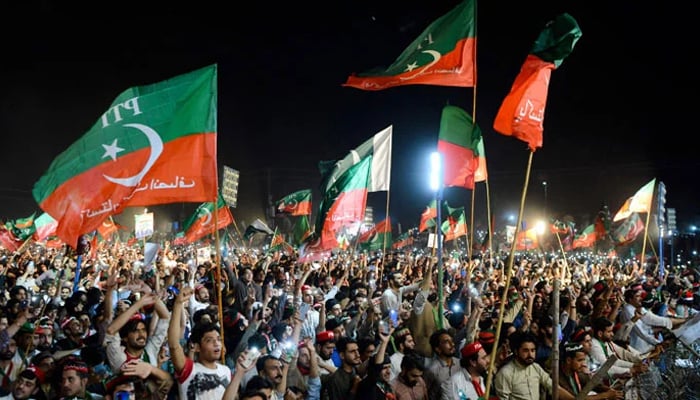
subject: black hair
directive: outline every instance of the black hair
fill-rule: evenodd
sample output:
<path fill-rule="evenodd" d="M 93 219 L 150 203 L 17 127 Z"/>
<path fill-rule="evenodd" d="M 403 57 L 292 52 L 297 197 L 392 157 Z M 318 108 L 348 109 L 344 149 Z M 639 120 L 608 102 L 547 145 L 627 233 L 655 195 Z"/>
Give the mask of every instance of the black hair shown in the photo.
<path fill-rule="evenodd" d="M 400 367 L 402 371 L 408 371 L 414 369 L 416 369 L 422 372 L 424 369 L 423 363 L 418 358 L 418 357 L 412 354 L 406 354 L 402 359 Z"/>
<path fill-rule="evenodd" d="M 336 343 L 336 347 L 339 353 L 345 352 L 349 344 L 358 344 L 358 342 L 354 339 L 347 337 L 342 337 L 338 339 Z"/>
<path fill-rule="evenodd" d="M 142 322 L 147 329 L 148 325 L 145 320 L 141 319 L 131 319 L 128 321 L 120 328 L 119 333 L 121 338 L 125 340 L 128 335 L 128 334 L 138 329 L 138 324 Z"/>
<path fill-rule="evenodd" d="M 258 373 L 262 372 L 264 370 L 265 364 L 268 360 L 275 360 L 279 361 L 279 358 L 274 356 L 274 355 L 269 354 L 265 354 L 257 359 L 256 364 L 256 369 Z"/>
<path fill-rule="evenodd" d="M 594 319 L 591 323 L 591 325 L 593 329 L 594 334 L 600 331 L 600 332 L 604 331 L 608 327 L 613 326 L 613 322 L 608 319 L 604 317 L 599 317 Z"/>
<path fill-rule="evenodd" d="M 219 332 L 219 328 L 218 325 L 211 323 L 201 323 L 195 325 L 192 329 L 189 339 L 191 343 L 196 344 L 200 344 L 201 346 L 201 341 L 205 334 L 212 331 Z"/>
<path fill-rule="evenodd" d="M 432 349 L 439 347 L 440 341 L 440 337 L 441 335 L 445 335 L 452 336 L 447 329 L 439 329 L 432 334 L 429 339 L 429 342 Z"/>
<path fill-rule="evenodd" d="M 517 352 L 524 343 L 532 343 L 537 345 L 537 339 L 532 333 L 528 332 L 517 331 L 510 335 L 509 340 L 510 346 L 512 351 Z"/>
<path fill-rule="evenodd" d="M 253 391 L 251 392 L 256 392 L 262 389 L 274 389 L 273 384 L 268 380 L 258 375 L 254 375 L 249 381 L 246 386 L 246 392 Z"/>

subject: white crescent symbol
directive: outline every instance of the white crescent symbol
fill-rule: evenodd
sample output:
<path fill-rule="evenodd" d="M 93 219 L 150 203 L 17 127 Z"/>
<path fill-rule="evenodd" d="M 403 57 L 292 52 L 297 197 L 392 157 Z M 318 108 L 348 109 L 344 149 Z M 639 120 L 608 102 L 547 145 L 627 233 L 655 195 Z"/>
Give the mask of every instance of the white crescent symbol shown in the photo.
<path fill-rule="evenodd" d="M 163 143 L 157 132 L 148 126 L 141 124 L 127 124 L 123 126 L 137 128 L 147 137 L 151 151 L 148 159 L 142 170 L 137 174 L 133 176 L 125 178 L 116 178 L 103 174 L 104 178 L 113 183 L 128 187 L 133 187 L 139 184 L 143 177 L 145 176 L 161 154 L 163 149 Z"/>
<path fill-rule="evenodd" d="M 203 211 L 207 214 L 203 217 L 205 217 L 205 220 L 203 221 L 201 225 L 203 226 L 207 226 L 210 224 L 212 217 L 212 215 L 209 209 L 207 208 L 203 208 Z"/>
<path fill-rule="evenodd" d="M 441 58 L 441 54 L 437 51 L 433 50 L 426 50 L 422 52 L 428 54 L 430 54 L 433 58 L 433 59 L 430 63 L 426 65 L 415 74 L 413 76 L 407 77 L 402 77 L 399 79 L 404 80 L 410 80 L 415 78 L 421 75 L 427 70 L 437 63 Z"/>
<path fill-rule="evenodd" d="M 108 221 L 104 220 L 102 224 L 103 224 L 103 226 L 107 227 L 111 227 L 112 225 L 112 223 Z"/>

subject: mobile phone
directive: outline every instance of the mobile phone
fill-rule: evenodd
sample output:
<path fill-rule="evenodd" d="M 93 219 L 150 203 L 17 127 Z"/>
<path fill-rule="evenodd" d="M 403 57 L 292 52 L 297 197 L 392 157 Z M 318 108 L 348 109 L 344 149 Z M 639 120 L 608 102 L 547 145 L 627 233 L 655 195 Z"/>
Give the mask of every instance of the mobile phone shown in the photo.
<path fill-rule="evenodd" d="M 252 347 L 247 350 L 245 357 L 245 358 L 242 364 L 242 366 L 246 369 L 250 368 L 257 360 L 261 354 L 258 348 L 256 347 Z"/>
<path fill-rule="evenodd" d="M 308 312 L 311 306 L 308 303 L 302 302 L 299 309 L 300 313 L 300 317 L 302 320 L 306 319 L 307 315 Z"/>
<path fill-rule="evenodd" d="M 21 310 L 25 310 L 27 309 L 29 305 L 29 301 L 25 299 L 20 302 L 20 308 Z"/>
<path fill-rule="evenodd" d="M 393 327 L 395 328 L 399 325 L 398 316 L 398 311 L 393 309 L 389 311 L 389 317 Z"/>
<path fill-rule="evenodd" d="M 131 393 L 127 391 L 119 391 L 115 393 L 115 400 L 129 400 L 131 395 Z"/>
<path fill-rule="evenodd" d="M 378 328 L 379 332 L 385 335 L 388 335 L 390 331 L 389 326 L 387 322 L 383 320 L 380 320 L 378 324 Z"/>

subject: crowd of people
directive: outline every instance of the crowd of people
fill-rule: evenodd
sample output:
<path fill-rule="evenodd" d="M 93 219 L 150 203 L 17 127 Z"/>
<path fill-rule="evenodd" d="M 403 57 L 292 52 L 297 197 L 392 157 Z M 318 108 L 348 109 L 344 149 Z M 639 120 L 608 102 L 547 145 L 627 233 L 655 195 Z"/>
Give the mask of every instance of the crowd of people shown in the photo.
<path fill-rule="evenodd" d="M 342 252 L 319 262 L 299 262 L 296 254 L 237 250 L 219 257 L 198 258 L 192 246 L 171 246 L 166 241 L 153 262 L 147 265 L 141 246 L 106 245 L 89 257 L 33 245 L 18 254 L 4 251 L 0 263 L 0 287 L 3 291 L 0 319 L 0 400 L 11 399 L 169 399 L 173 400 L 212 399 L 439 400 L 492 398 L 505 399 L 549 399 L 556 390 L 560 399 L 575 399 L 601 367 L 608 371 L 589 392 L 591 399 L 635 398 L 635 378 L 648 371 L 673 340 L 672 331 L 700 310 L 698 271 L 692 268 L 671 268 L 662 279 L 653 266 L 625 265 L 613 258 L 602 262 L 521 254 L 509 263 L 508 254 L 495 258 L 445 256 L 443 260 L 409 250 L 367 254 Z M 553 368 L 558 368 L 558 387 L 552 379 Z M 556 331 L 560 336 L 558 352 L 554 352 Z M 603 367 L 614 353 L 616 362 Z M 512 264 L 512 275 L 504 272 Z"/>

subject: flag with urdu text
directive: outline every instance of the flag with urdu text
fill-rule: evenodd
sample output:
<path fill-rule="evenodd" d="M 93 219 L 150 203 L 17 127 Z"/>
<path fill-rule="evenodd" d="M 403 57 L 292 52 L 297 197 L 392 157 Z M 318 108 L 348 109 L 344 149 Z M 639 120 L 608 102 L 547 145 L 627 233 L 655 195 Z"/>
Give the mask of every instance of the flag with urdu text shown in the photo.
<path fill-rule="evenodd" d="M 337 247 L 336 232 L 340 228 L 363 220 L 365 210 L 373 155 L 369 155 L 346 170 L 323 195 L 319 212 L 317 218 L 315 231 L 320 235 L 322 248 L 328 249 Z"/>
<path fill-rule="evenodd" d="M 343 159 L 336 161 L 323 161 L 319 163 L 319 168 L 322 176 L 320 188 L 322 195 L 328 191 L 339 177 L 345 173 L 349 168 L 363 160 L 367 157 L 371 156 L 370 172 L 369 181 L 367 188 L 368 192 L 388 191 L 390 189 L 391 167 L 392 145 L 392 135 L 393 127 L 389 126 L 366 141 L 356 148 L 350 151 Z"/>
<path fill-rule="evenodd" d="M 421 215 L 419 226 L 419 232 L 422 232 L 427 229 L 435 226 L 435 220 L 437 216 L 437 212 L 436 201 L 434 198 L 426 207 L 426 208 Z"/>
<path fill-rule="evenodd" d="M 573 243 L 573 249 L 580 248 L 588 248 L 594 245 L 598 239 L 594 223 L 585 228 L 583 232 L 575 237 Z"/>
<path fill-rule="evenodd" d="M 286 213 L 292 216 L 309 215 L 311 214 L 311 197 L 312 193 L 310 189 L 305 189 L 289 194 L 276 202 L 276 210 L 280 213 Z"/>
<path fill-rule="evenodd" d="M 185 233 L 185 240 L 188 244 L 194 242 L 207 235 L 224 228 L 233 222 L 233 217 L 227 204 L 220 194 L 216 205 L 212 202 L 206 202 L 200 205 L 196 210 L 184 224 L 183 226 Z"/>
<path fill-rule="evenodd" d="M 344 86 L 352 87 L 363 90 L 376 91 L 398 86 L 419 84 L 444 86 L 473 87 L 476 83 L 476 0 L 465 0 L 450 11 L 431 23 L 398 57 L 388 68 L 378 67 L 366 72 L 349 76 Z"/>
<path fill-rule="evenodd" d="M 390 218 L 386 218 L 386 219 L 376 224 L 369 230 L 358 237 L 358 246 L 363 250 L 374 251 L 383 249 L 387 246 L 391 246 L 393 238 L 392 237 L 392 231 Z"/>
<path fill-rule="evenodd" d="M 466 217 L 464 207 L 450 208 L 452 207 L 447 206 L 448 212 L 445 219 L 442 223 L 442 231 L 444 234 L 444 241 L 448 241 L 453 240 L 461 236 L 466 236 L 467 232 Z"/>
<path fill-rule="evenodd" d="M 572 51 L 576 43 L 583 35 L 576 20 L 568 14 L 564 13 L 548 23 L 535 42 L 509 92 L 503 101 L 497 113 L 493 127 L 498 132 L 507 136 L 512 136 L 527 143 L 532 152 L 543 145 L 543 123 L 551 71 L 559 67 L 563 61 Z"/>
<path fill-rule="evenodd" d="M 633 212 L 618 225 L 613 231 L 612 236 L 614 242 L 616 246 L 623 246 L 632 243 L 644 230 L 644 222 L 637 212 Z"/>
<path fill-rule="evenodd" d="M 393 250 L 394 249 L 400 249 L 405 247 L 410 246 L 414 243 L 414 238 L 410 235 L 410 231 L 407 231 L 400 235 L 392 245 Z"/>
<path fill-rule="evenodd" d="M 474 189 L 475 173 L 479 166 L 479 160 L 478 147 L 482 137 L 481 131 L 468 113 L 459 107 L 448 105 L 443 108 L 440 125 L 437 149 L 443 158 L 443 182 L 446 187 L 462 187 L 468 189 Z"/>
<path fill-rule="evenodd" d="M 34 221 L 35 231 L 33 235 L 34 240 L 40 242 L 44 240 L 48 237 L 55 234 L 58 225 L 57 221 L 48 214 L 44 212 Z"/>
<path fill-rule="evenodd" d="M 295 245 L 299 245 L 303 243 L 312 233 L 310 228 L 309 219 L 307 215 L 303 215 L 296 218 L 293 228 L 293 242 Z"/>
<path fill-rule="evenodd" d="M 633 213 L 646 213 L 650 212 L 652 204 L 656 178 L 654 178 L 637 191 L 632 197 L 628 198 L 618 212 L 614 215 L 613 222 L 615 222 L 627 218 Z"/>
<path fill-rule="evenodd" d="M 54 159 L 48 170 L 33 186 L 33 196 L 41 208 L 58 221 L 57 236 L 74 248 L 81 234 L 95 230 L 108 216 L 121 213 L 127 207 L 183 202 L 215 201 L 217 194 L 216 134 L 217 126 L 217 66 L 214 64 L 158 83 L 130 88 L 120 94 L 82 137 Z"/>

